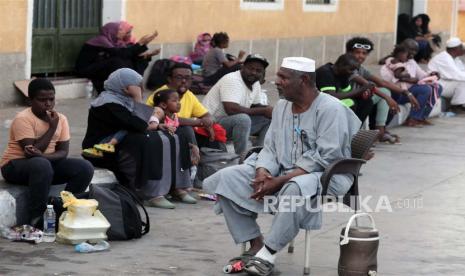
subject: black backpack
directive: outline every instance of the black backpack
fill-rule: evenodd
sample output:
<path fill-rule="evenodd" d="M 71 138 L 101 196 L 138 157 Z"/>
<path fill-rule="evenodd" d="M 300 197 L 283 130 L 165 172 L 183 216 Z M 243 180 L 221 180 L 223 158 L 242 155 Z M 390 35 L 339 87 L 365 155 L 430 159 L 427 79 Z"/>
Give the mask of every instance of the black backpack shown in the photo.
<path fill-rule="evenodd" d="M 137 239 L 148 233 L 150 229 L 150 223 L 148 214 L 142 203 L 140 201 L 130 190 L 119 184 L 111 184 L 111 187 L 104 184 L 100 184 L 96 185 L 90 185 L 89 190 L 89 198 L 97 200 L 99 204 L 98 208 L 109 222 L 111 226 L 107 232 L 108 240 L 124 240 Z M 142 209 L 145 215 L 145 222 L 142 220 L 139 208 Z"/>
<path fill-rule="evenodd" d="M 202 147 L 200 150 L 200 161 L 197 167 L 197 171 L 196 178 L 194 181 L 194 186 L 197 188 L 202 188 L 202 184 L 203 180 L 216 172 L 221 169 L 231 166 L 239 164 L 240 156 L 234 153 L 229 153 L 225 151 L 217 149 Z"/>

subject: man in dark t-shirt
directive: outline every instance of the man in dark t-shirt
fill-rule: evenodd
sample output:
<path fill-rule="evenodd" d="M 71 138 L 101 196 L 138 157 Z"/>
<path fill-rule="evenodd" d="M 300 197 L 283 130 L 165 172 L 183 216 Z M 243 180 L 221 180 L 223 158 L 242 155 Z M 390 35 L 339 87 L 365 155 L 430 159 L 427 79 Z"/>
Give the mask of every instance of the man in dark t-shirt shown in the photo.
<path fill-rule="evenodd" d="M 371 99 L 373 84 L 369 83 L 356 89 L 353 89 L 350 83 L 350 78 L 359 65 L 356 59 L 350 55 L 344 54 L 338 58 L 335 64 L 328 63 L 320 67 L 316 70 L 316 82 L 317 88 L 321 91 L 329 94 L 341 100 L 343 104 L 352 109 L 363 123 L 370 113 L 373 106 Z"/>

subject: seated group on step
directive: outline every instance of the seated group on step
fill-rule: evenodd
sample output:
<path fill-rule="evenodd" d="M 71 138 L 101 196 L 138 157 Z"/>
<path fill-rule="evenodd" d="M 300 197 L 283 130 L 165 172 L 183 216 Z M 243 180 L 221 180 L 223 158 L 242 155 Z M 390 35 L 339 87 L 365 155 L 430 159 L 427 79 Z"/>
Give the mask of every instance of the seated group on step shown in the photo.
<path fill-rule="evenodd" d="M 50 81 L 43 79 L 31 80 L 28 90 L 31 106 L 15 116 L 10 129 L 10 139 L 1 162 L 1 172 L 7 182 L 28 186 L 30 198 L 29 211 L 31 225 L 39 226 L 51 185 L 66 183 L 66 190 L 78 194 L 85 191 L 92 179 L 94 166 L 111 170 L 121 184 L 133 190 L 147 206 L 172 209 L 174 200 L 195 205 L 191 174 L 200 161 L 199 147 L 209 147 L 227 151 L 226 142 L 232 142 L 235 153 L 242 155 L 248 151 L 250 135 L 257 136 L 252 145 L 264 147 L 260 153 L 250 156 L 243 164 L 222 169 L 204 180 L 203 189 L 218 196 L 215 206 L 216 213 L 223 213 L 229 230 L 236 243 L 250 242 L 251 249 L 230 261 L 244 260 L 248 273 L 267 276 L 274 268 L 276 253 L 295 238 L 300 228 L 317 229 L 321 227 L 321 213 L 299 208 L 292 212 L 277 212 L 269 232 L 264 238 L 256 222 L 257 214 L 264 211 L 263 200 L 264 196 L 301 196 L 311 201 L 320 191 L 319 180 L 325 168 L 333 161 L 351 156 L 351 140 L 365 121 L 370 128 L 379 130 L 379 142 L 399 143 L 399 137 L 385 129 L 402 104 L 410 103 L 411 107 L 405 126 L 420 127 L 431 124 L 428 117 L 440 99 L 448 99 L 455 110 L 462 109 L 465 102 L 465 66 L 458 58 L 465 54 L 462 42 L 457 38 L 448 39 L 445 51 L 432 58 L 426 73 L 413 59 L 419 47 L 415 39 L 407 39 L 395 47 L 391 55 L 384 59 L 379 78 L 362 65 L 374 49 L 374 43 L 363 37 L 354 37 L 346 42 L 346 52 L 333 61 L 316 68 L 316 61 L 303 57 L 288 57 L 283 59 L 276 76 L 276 87 L 281 98 L 273 107 L 269 105 L 261 86 L 269 63 L 267 59 L 259 54 L 246 55 L 242 50 L 236 59 L 228 60 L 222 49 L 228 48 L 229 38 L 226 33 L 201 34 L 192 57 L 198 63 L 202 63 L 205 80 L 213 85 L 201 101 L 191 90 L 194 71 L 189 63 L 173 62 L 167 67 L 164 83 L 144 97 L 142 75 L 149 58 L 158 51 L 149 51 L 146 45 L 158 34 L 146 35 L 137 42 L 131 36 L 132 26 L 124 22 L 105 24 L 100 35 L 84 44 L 78 63 L 81 74 L 93 77 L 94 84 L 101 85 L 98 96 L 90 102 L 86 132 L 82 145 L 82 158 L 67 158 L 71 131 L 66 116 L 55 111 L 55 89 Z M 329 193 L 336 196 L 346 194 L 352 182 L 350 175 L 337 175 L 330 186 Z M 449 114 L 446 104 L 441 114 Z"/>

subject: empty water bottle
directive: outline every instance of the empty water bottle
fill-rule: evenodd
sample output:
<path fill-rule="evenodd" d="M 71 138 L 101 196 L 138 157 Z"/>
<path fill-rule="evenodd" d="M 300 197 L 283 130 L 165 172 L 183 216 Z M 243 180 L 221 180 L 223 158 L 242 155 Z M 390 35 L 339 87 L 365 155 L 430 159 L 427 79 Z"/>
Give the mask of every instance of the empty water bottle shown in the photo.
<path fill-rule="evenodd" d="M 97 243 L 98 244 L 92 245 L 86 242 L 83 242 L 75 246 L 75 251 L 81 253 L 88 253 L 102 251 L 108 250 L 110 247 L 109 243 L 103 240 L 102 240 Z"/>
<path fill-rule="evenodd" d="M 56 237 L 55 227 L 56 223 L 56 215 L 52 205 L 47 205 L 47 209 L 44 213 L 43 219 L 44 223 L 43 232 L 43 241 L 46 242 L 54 242 Z"/>

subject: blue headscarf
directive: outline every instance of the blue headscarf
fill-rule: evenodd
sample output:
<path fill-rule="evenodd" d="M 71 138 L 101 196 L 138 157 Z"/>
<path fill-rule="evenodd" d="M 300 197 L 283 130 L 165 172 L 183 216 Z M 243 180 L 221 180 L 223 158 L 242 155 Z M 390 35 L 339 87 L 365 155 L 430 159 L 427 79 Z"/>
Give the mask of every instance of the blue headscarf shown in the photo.
<path fill-rule="evenodd" d="M 98 107 L 110 103 L 115 103 L 123 106 L 131 112 L 133 111 L 134 107 L 134 100 L 130 96 L 126 94 L 124 90 L 129 86 L 139 86 L 142 81 L 142 76 L 135 71 L 131 69 L 127 68 L 123 68 L 117 70 L 112 73 L 104 83 L 104 90 L 95 100 L 91 102 L 91 107 Z"/>

